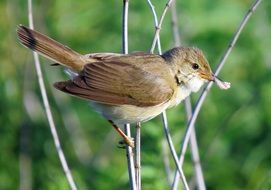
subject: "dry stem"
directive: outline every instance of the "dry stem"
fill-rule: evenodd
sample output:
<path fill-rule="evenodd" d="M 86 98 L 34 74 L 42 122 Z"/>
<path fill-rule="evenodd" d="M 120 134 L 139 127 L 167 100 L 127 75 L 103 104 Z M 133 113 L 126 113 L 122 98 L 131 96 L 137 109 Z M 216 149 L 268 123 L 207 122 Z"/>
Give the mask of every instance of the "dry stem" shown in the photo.
<path fill-rule="evenodd" d="M 154 38 L 152 44 L 152 46 L 150 51 L 152 54 L 156 45 L 156 43 L 158 39 L 159 37 L 160 39 L 160 32 L 163 21 L 166 14 L 173 1 L 174 0 L 168 0 L 168 2 L 167 2 L 162 14 L 160 19 L 158 25 L 154 26 L 156 27 Z M 153 15 L 155 15 L 154 18 L 156 17 L 156 14 L 154 9 L 152 9 Z M 152 2 L 148 0 L 149 5 L 152 7 L 153 7 L 152 3 L 150 3 Z"/>
<path fill-rule="evenodd" d="M 136 182 L 137 190 L 141 190 L 141 125 L 142 124 L 138 123 L 136 125 L 136 134 L 135 145 L 136 143 L 135 152 L 136 150 L 135 159 L 135 170 Z"/>
<path fill-rule="evenodd" d="M 167 116 L 165 110 L 162 114 L 162 121 L 166 137 L 167 141 L 169 145 L 170 149 L 172 155 L 176 166 L 178 171 L 179 171 L 182 181 L 184 185 L 185 189 L 189 189 L 185 176 L 182 169 L 178 163 L 177 154 L 172 141 L 168 126 Z M 157 15 L 155 11 L 154 7 L 151 1 L 149 0 L 148 1 L 148 3 L 154 16 L 155 23 L 155 27 L 156 29 L 154 38 L 150 52 L 153 53 L 156 43 L 160 37 L 159 35 L 163 20 L 167 11 L 170 6 L 172 2 L 172 0 L 169 0 L 166 5 L 163 12 L 161 17 L 159 23 L 157 23 Z M 162 54 L 161 48 L 162 47 L 158 46 L 158 50 L 160 55 Z"/>
<path fill-rule="evenodd" d="M 50 107 L 45 87 L 39 59 L 37 52 L 33 52 L 34 59 L 36 71 L 38 78 L 39 85 L 41 92 L 42 97 L 47 119 L 49 123 L 50 128 L 53 138 L 56 149 L 61 163 L 65 174 L 69 185 L 72 190 L 77 190 L 74 180 L 72 176 L 69 168 L 59 140 L 55 125 Z M 28 10 L 29 28 L 34 29 L 33 19 L 32 8 L 32 0 L 28 0 Z"/>
<path fill-rule="evenodd" d="M 129 0 L 123 0 L 123 6 L 122 25 L 122 44 L 123 52 L 124 54 L 128 54 L 128 14 Z M 126 148 L 127 162 L 129 176 L 130 188 L 132 190 L 138 189 L 136 187 L 135 168 L 133 157 L 133 152 L 131 147 L 127 145 Z M 126 135 L 129 137 L 131 137 L 130 126 L 130 124 L 125 124 L 124 126 Z"/>
<path fill-rule="evenodd" d="M 213 84 L 213 82 L 210 82 L 205 88 L 202 93 L 196 104 L 195 109 L 187 127 L 186 131 L 182 145 L 181 152 L 181 154 L 179 158 L 179 164 L 182 165 L 184 160 L 184 156 L 186 151 L 190 135 L 200 110 L 203 103 L 209 91 Z M 215 75 L 218 75 L 223 66 L 224 66 L 225 62 L 233 48 L 237 41 L 244 27 L 253 13 L 261 2 L 261 0 L 256 0 L 249 9 L 248 11 L 241 22 L 240 25 L 237 30 L 228 46 L 228 47 L 225 52 L 221 59 L 215 72 Z"/>
<path fill-rule="evenodd" d="M 206 188 L 204 179 L 201 165 L 200 160 L 198 148 L 198 145 L 196 137 L 195 127 L 193 125 L 193 128 L 191 132 L 190 143 L 190 150 L 191 150 L 194 167 L 196 178 L 197 185 L 199 190 L 205 190 Z M 179 46 L 181 45 L 179 28 L 178 27 L 178 17 L 176 7 L 176 3 L 174 0 L 171 7 L 172 13 L 172 24 L 173 36 L 175 44 L 175 46 Z M 192 115 L 192 107 L 190 97 L 187 97 L 184 101 L 185 106 L 185 110 L 187 118 L 187 124 Z M 180 180 L 178 172 L 175 172 L 173 181 L 175 182 L 173 187 L 172 185 L 172 189 L 176 190 L 178 188 L 179 180 Z"/>

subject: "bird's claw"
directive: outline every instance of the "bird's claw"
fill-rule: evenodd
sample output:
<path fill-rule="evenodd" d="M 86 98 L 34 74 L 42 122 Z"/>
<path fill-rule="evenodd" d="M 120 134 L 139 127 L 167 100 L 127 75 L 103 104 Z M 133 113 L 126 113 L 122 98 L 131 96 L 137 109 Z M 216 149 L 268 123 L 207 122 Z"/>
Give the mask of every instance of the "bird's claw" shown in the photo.
<path fill-rule="evenodd" d="M 127 145 L 131 147 L 132 148 L 134 148 L 134 139 L 130 137 L 126 137 L 128 138 L 124 138 L 124 139 L 119 141 L 118 147 L 121 148 L 125 148 L 126 146 Z"/>

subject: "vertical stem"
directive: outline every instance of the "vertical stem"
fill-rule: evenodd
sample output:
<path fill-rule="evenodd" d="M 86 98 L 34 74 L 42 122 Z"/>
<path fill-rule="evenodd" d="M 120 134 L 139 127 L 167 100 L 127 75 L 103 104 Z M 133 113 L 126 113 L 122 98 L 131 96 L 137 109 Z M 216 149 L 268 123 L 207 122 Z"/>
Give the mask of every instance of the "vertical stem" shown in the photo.
<path fill-rule="evenodd" d="M 53 138 L 56 149 L 61 163 L 65 174 L 69 185 L 71 190 L 77 190 L 74 180 L 72 176 L 69 168 L 64 154 L 59 140 L 55 125 L 50 107 L 46 91 L 42 73 L 40 65 L 40 63 L 38 55 L 36 52 L 33 52 L 34 59 L 36 71 L 37 73 L 39 85 L 40 88 L 43 101 L 47 118 Z M 32 8 L 32 0 L 28 0 L 28 10 L 29 28 L 34 29 L 33 19 Z"/>
<path fill-rule="evenodd" d="M 155 8 L 152 3 L 151 0 L 147 0 L 153 14 L 154 20 L 154 25 L 156 30 L 158 26 L 158 20 L 157 15 L 155 9 Z M 158 35 L 157 42 L 157 47 L 159 54 L 162 54 L 160 39 L 160 38 Z M 153 53 L 154 49 L 152 49 L 151 48 L 150 53 Z"/>
<path fill-rule="evenodd" d="M 122 44 L 123 52 L 124 54 L 128 54 L 128 12 L 129 4 L 129 0 L 123 0 L 123 7 L 122 24 Z"/>
<path fill-rule="evenodd" d="M 159 21 L 158 25 L 156 25 L 156 28 L 153 41 L 152 44 L 150 52 L 153 52 L 156 44 L 159 37 L 162 24 L 165 16 L 167 12 L 169 7 L 170 7 L 173 0 L 168 0 L 168 2 L 167 2 L 162 14 Z"/>
<path fill-rule="evenodd" d="M 136 187 L 135 168 L 133 156 L 133 152 L 131 147 L 127 145 L 126 146 L 126 151 L 127 161 L 129 177 L 130 187 L 131 190 L 135 190 L 137 189 Z M 128 137 L 131 137 L 130 128 L 130 124 L 127 124 L 123 127 L 125 127 L 125 132 Z"/>
<path fill-rule="evenodd" d="M 185 133 L 181 149 L 181 153 L 179 159 L 179 164 L 182 165 L 183 163 L 184 157 L 188 144 L 189 139 L 198 115 L 205 99 L 209 91 L 213 84 L 213 82 L 209 82 L 208 84 L 203 91 L 197 102 L 192 116 L 189 121 L 188 126 Z M 236 43 L 240 35 L 243 30 L 249 19 L 256 9 L 261 2 L 263 0 L 255 0 L 247 12 L 240 24 L 237 30 L 233 36 L 224 54 L 221 59 L 215 72 L 216 77 L 217 76 L 224 65 L 228 57 Z"/>
<path fill-rule="evenodd" d="M 203 172 L 200 159 L 198 148 L 197 140 L 196 135 L 195 128 L 193 128 L 191 133 L 190 140 L 190 144 L 192 156 L 194 168 L 196 177 L 196 181 L 198 189 L 201 190 L 206 190 L 206 187 Z"/>
<path fill-rule="evenodd" d="M 177 169 L 180 174 L 183 184 L 186 190 L 189 189 L 186 179 L 181 166 L 179 165 L 176 151 L 172 141 L 168 126 L 168 123 L 166 113 L 164 110 L 161 115 L 164 129 L 167 141 Z M 150 48 L 150 53 L 153 53 L 154 49 L 156 45 L 157 41 L 159 41 L 160 37 L 159 33 L 162 25 L 162 23 L 166 14 L 166 13 L 172 2 L 172 0 L 170 0 L 167 2 L 161 17 L 159 23 L 158 23 L 157 19 L 157 15 L 155 11 L 154 7 L 151 1 L 152 0 L 147 0 L 152 12 L 154 17 L 155 25 L 156 30 L 151 49 Z M 161 47 L 159 43 L 158 45 L 158 50 L 160 55 L 162 54 Z"/>
<path fill-rule="evenodd" d="M 174 162 L 179 173 L 181 178 L 184 185 L 184 188 L 187 190 L 189 190 L 189 188 L 184 174 L 181 166 L 178 162 L 178 159 L 177 154 L 174 147 L 170 134 L 168 126 L 167 117 L 165 112 L 163 112 L 162 115 L 162 120 L 164 127 L 166 137 L 169 144 L 170 150 L 174 160 Z"/>
<path fill-rule="evenodd" d="M 123 52 L 124 54 L 128 54 L 128 14 L 129 0 L 123 0 L 123 5 L 122 24 L 122 44 Z M 131 147 L 127 145 L 126 147 L 126 151 L 128 170 L 129 176 L 130 188 L 131 190 L 135 190 L 136 188 L 135 173 L 135 169 L 133 157 L 133 152 Z M 125 124 L 124 126 L 125 132 L 128 137 L 131 137 L 130 126 L 130 124 Z"/>
<path fill-rule="evenodd" d="M 199 156 L 198 147 L 196 136 L 195 128 L 193 125 L 193 129 L 191 133 L 190 142 L 190 148 L 191 150 L 194 167 L 196 178 L 197 185 L 199 190 L 205 190 L 206 188 L 204 179 L 201 165 Z M 175 46 L 179 46 L 181 45 L 180 34 L 178 26 L 178 16 L 176 7 L 176 3 L 174 0 L 171 7 L 172 15 L 172 29 Z M 192 107 L 190 97 L 187 97 L 184 101 L 185 106 L 185 110 L 187 118 L 187 124 L 192 115 Z M 175 172 L 172 187 L 173 190 L 176 190 L 178 187 L 180 177 L 178 172 Z"/>
<path fill-rule="evenodd" d="M 136 138 L 135 142 L 136 144 L 135 151 L 136 149 L 135 162 L 135 168 L 136 178 L 136 182 L 137 190 L 141 190 L 141 125 L 142 124 L 138 123 L 136 125 Z"/>

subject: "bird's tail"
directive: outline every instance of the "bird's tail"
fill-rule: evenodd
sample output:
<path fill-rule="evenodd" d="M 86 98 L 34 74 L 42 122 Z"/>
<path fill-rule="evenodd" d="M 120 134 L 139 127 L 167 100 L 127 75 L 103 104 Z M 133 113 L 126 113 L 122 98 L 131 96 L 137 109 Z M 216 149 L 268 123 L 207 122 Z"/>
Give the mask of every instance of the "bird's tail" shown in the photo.
<path fill-rule="evenodd" d="M 52 39 L 34 30 L 28 28 L 20 24 L 17 28 L 17 34 L 21 44 L 22 44 L 28 48 L 46 57 L 55 62 L 77 71 L 81 71 L 82 70 L 84 66 L 88 61 L 86 57 L 74 51 L 68 47 L 63 45 Z"/>

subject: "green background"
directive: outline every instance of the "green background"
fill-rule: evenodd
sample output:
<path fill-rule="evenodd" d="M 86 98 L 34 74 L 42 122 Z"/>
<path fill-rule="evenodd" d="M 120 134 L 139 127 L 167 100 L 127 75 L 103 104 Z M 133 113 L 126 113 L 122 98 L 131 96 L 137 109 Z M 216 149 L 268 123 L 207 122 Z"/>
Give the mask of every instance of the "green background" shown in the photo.
<path fill-rule="evenodd" d="M 196 126 L 202 165 L 208 189 L 230 190 L 249 189 L 271 189 L 271 52 L 271 1 L 265 0 L 256 11 L 242 33 L 220 76 L 233 84 L 229 91 L 223 91 L 214 86 L 209 93 L 199 116 Z M 57 155 L 44 112 L 31 52 L 20 45 L 16 37 L 16 25 L 21 23 L 27 26 L 27 1 L 0 0 L 0 54 L 1 58 L 0 69 L 0 189 L 69 189 Z M 129 189 L 125 151 L 116 147 L 119 137 L 105 120 L 92 110 L 87 102 L 61 93 L 52 87 L 53 82 L 68 78 L 60 67 L 50 67 L 47 60 L 42 58 L 41 61 L 50 103 L 56 125 L 67 160 L 79 189 Z M 83 0 L 79 1 L 65 0 L 38 0 L 33 2 L 35 28 L 83 54 L 93 52 L 121 52 L 121 29 L 122 1 Z M 232 36 L 252 2 L 251 0 L 203 0 L 177 1 L 180 34 L 182 43 L 187 46 L 197 46 L 205 52 L 212 68 L 216 67 Z M 164 141 L 163 129 L 159 117 L 144 124 L 142 128 L 142 189 L 169 189 L 163 163 L 162 148 Z M 149 51 L 154 33 L 153 18 L 147 2 L 142 0 L 130 0 L 129 19 L 129 51 Z M 186 123 L 183 103 L 167 112 L 174 142 L 178 150 Z M 163 51 L 174 47 L 171 24 L 171 13 L 168 12 L 161 30 L 161 42 Z M 186 157 L 184 168 L 188 180 L 194 175 L 189 152 Z M 153 0 L 157 12 L 160 16 L 166 1 Z M 197 100 L 199 94 L 192 94 L 192 103 Z M 171 166 L 174 166 L 170 157 Z"/>

